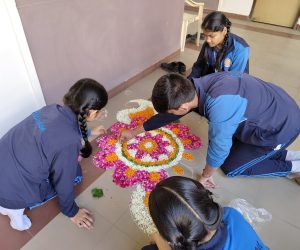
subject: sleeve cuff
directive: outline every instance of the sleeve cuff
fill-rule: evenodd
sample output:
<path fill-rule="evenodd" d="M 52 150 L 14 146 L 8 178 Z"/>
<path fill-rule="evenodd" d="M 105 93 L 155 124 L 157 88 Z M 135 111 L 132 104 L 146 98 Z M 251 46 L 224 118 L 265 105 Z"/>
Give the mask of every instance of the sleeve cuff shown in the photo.
<path fill-rule="evenodd" d="M 73 217 L 78 213 L 79 209 L 79 208 L 75 202 L 76 201 L 74 201 L 71 209 L 63 209 L 61 212 L 68 217 L 72 218 Z"/>
<path fill-rule="evenodd" d="M 207 164 L 214 168 L 218 168 L 225 162 L 223 161 L 218 161 L 214 159 L 211 159 L 211 158 L 207 156 L 206 160 Z"/>
<path fill-rule="evenodd" d="M 87 136 L 90 137 L 91 135 L 91 129 L 89 127 L 87 131 L 88 132 Z"/>

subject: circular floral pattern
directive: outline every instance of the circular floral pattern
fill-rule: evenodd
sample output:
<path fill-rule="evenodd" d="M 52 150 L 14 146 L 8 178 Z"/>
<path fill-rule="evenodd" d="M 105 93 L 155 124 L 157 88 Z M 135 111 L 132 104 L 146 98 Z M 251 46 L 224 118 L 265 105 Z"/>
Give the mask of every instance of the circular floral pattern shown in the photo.
<path fill-rule="evenodd" d="M 161 128 L 161 129 L 143 133 L 128 141 L 122 144 L 118 142 L 116 145 L 116 153 L 118 157 L 125 165 L 129 166 L 133 169 L 138 170 L 155 171 L 169 168 L 174 165 L 178 163 L 182 157 L 184 149 L 183 145 L 173 132 L 165 128 Z"/>
<path fill-rule="evenodd" d="M 177 123 L 168 125 L 156 130 L 145 132 L 124 143 L 120 143 L 117 138 L 122 131 L 128 129 L 133 129 L 141 125 L 148 119 L 155 114 L 152 103 L 146 100 L 134 100 L 130 102 L 138 102 L 139 108 L 122 110 L 117 113 L 117 118 L 118 122 L 114 123 L 111 127 L 112 134 L 102 136 L 96 140 L 101 150 L 94 156 L 93 160 L 96 167 L 107 169 L 114 168 L 113 179 L 114 183 L 119 186 L 124 188 L 136 185 L 137 189 L 133 192 L 130 206 L 130 210 L 134 219 L 140 228 L 146 233 L 151 234 L 157 231 L 148 211 L 148 201 L 150 192 L 159 182 L 168 177 L 167 169 L 171 168 L 175 174 L 183 175 L 184 171 L 182 167 L 178 165 L 179 161 L 183 158 L 189 160 L 193 160 L 193 155 L 183 151 L 200 148 L 201 144 L 200 138 L 192 134 L 187 126 Z"/>

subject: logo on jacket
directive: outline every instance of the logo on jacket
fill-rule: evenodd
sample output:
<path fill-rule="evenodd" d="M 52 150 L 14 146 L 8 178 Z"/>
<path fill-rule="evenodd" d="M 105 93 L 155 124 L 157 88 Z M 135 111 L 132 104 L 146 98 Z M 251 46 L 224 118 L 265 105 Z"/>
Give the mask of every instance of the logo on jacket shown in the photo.
<path fill-rule="evenodd" d="M 228 58 L 227 57 L 224 61 L 224 67 L 228 68 L 232 65 L 232 61 Z"/>

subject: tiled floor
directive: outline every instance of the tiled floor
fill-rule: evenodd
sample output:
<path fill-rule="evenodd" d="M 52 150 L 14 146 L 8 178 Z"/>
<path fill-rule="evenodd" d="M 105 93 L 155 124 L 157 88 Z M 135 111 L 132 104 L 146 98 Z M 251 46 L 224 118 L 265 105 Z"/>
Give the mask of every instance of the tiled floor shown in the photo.
<path fill-rule="evenodd" d="M 61 250 L 87 250 L 91 249 L 108 250 L 138 250 L 150 240 L 136 226 L 130 216 L 128 204 L 132 189 L 122 189 L 112 184 L 111 171 L 101 172 L 92 166 L 90 160 L 83 163 L 87 167 L 85 173 L 89 181 L 78 189 L 81 193 L 77 198 L 78 204 L 91 210 L 95 218 L 95 228 L 90 231 L 76 228 L 67 217 L 60 214 L 53 218 L 57 213 L 55 200 L 43 216 L 48 217 L 50 222 L 40 231 L 35 236 L 34 228 L 26 232 L 16 232 L 8 228 L 8 219 L 0 215 L 0 229 L 1 233 L 0 248 L 4 250 L 19 249 L 22 245 L 24 250 L 56 249 Z M 224 205 L 236 198 L 244 198 L 255 206 L 267 209 L 273 216 L 272 221 L 262 226 L 258 231 L 264 241 L 271 249 L 280 250 L 295 250 L 300 249 L 300 187 L 292 181 L 285 178 L 264 179 L 238 178 L 226 178 L 220 170 L 216 175 L 215 179 L 219 187 L 214 191 L 216 199 Z M 244 37 L 251 47 L 250 73 L 267 81 L 275 82 L 282 87 L 300 103 L 300 39 L 292 39 L 282 36 L 263 33 L 243 28 L 243 25 L 274 30 L 289 34 L 300 35 L 300 33 L 283 28 L 237 20 L 233 20 L 232 32 Z M 115 114 L 130 100 L 138 98 L 149 98 L 154 82 L 166 72 L 158 69 L 111 99 L 107 107 L 109 114 L 108 118 L 101 123 L 108 127 L 116 121 Z M 180 120 L 189 126 L 194 133 L 200 136 L 204 145 L 200 151 L 194 151 L 195 160 L 191 162 L 182 160 L 182 164 L 186 167 L 185 175 L 193 177 L 204 167 L 207 144 L 207 123 L 193 112 Z M 188 48 L 175 60 L 182 60 L 190 68 L 198 55 L 198 51 Z M 91 197 L 90 190 L 95 187 L 100 187 L 104 189 L 105 197 L 96 200 Z M 300 150 L 300 138 L 290 147 Z M 38 223 L 42 216 L 32 221 Z M 36 211 L 32 211 L 31 218 L 35 216 Z M 29 239 L 32 239 L 24 246 Z"/>

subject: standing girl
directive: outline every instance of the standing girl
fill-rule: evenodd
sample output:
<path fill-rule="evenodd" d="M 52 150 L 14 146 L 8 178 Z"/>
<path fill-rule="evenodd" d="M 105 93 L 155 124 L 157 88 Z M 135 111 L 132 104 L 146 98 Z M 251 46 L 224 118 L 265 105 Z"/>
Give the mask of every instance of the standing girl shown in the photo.
<path fill-rule="evenodd" d="M 61 212 L 67 216 L 79 227 L 84 227 L 90 229 L 93 225 L 93 219 L 88 210 L 78 207 L 74 200 L 74 181 L 80 181 L 82 175 L 77 156 L 89 157 L 93 149 L 88 140 L 88 133 L 87 122 L 95 120 L 104 114 L 102 110 L 107 103 L 109 97 L 104 87 L 93 79 L 82 79 L 75 83 L 64 97 L 64 106 L 56 105 L 48 105 L 37 111 L 18 124 L 0 139 L 0 156 L 1 162 L 0 169 L 1 173 L 0 178 L 0 213 L 10 217 L 10 225 L 17 230 L 25 230 L 31 227 L 31 221 L 24 213 L 24 209 L 46 201 L 57 194 Z M 94 132 L 103 133 L 104 128 L 100 126 L 95 128 Z M 85 143 L 82 147 L 82 138 Z"/>
<path fill-rule="evenodd" d="M 222 12 L 212 12 L 206 16 L 202 24 L 202 29 L 206 40 L 203 45 L 197 60 L 192 67 L 192 71 L 188 78 L 198 78 L 205 75 L 221 71 L 238 71 L 246 73 L 249 73 L 249 54 L 250 50 L 249 46 L 242 38 L 230 33 L 231 23 L 227 17 Z"/>

